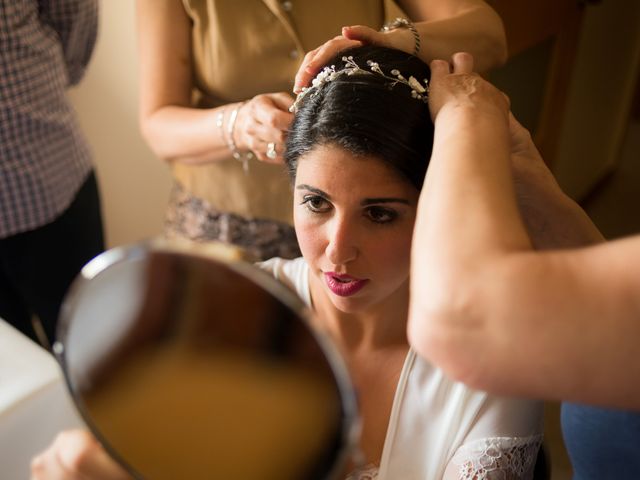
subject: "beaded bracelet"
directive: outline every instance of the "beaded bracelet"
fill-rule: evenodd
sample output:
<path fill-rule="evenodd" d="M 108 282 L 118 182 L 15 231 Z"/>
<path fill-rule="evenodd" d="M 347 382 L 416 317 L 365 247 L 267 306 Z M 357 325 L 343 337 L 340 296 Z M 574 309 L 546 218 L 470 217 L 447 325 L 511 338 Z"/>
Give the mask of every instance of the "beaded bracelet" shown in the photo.
<path fill-rule="evenodd" d="M 249 165 L 248 161 L 253 158 L 253 153 L 250 151 L 244 154 L 238 150 L 237 146 L 234 139 L 234 133 L 235 125 L 240 108 L 244 105 L 244 101 L 235 107 L 231 113 L 229 118 L 229 122 L 227 129 L 228 136 L 226 140 L 228 146 L 231 151 L 233 158 L 241 162 L 242 162 L 244 173 L 248 172 Z"/>
<path fill-rule="evenodd" d="M 406 28 L 410 30 L 413 35 L 414 39 L 414 48 L 413 55 L 417 56 L 420 50 L 421 46 L 421 41 L 420 36 L 413 22 L 404 18 L 398 17 L 394 20 L 384 25 L 381 30 L 383 32 L 388 32 L 395 29 L 400 28 Z"/>

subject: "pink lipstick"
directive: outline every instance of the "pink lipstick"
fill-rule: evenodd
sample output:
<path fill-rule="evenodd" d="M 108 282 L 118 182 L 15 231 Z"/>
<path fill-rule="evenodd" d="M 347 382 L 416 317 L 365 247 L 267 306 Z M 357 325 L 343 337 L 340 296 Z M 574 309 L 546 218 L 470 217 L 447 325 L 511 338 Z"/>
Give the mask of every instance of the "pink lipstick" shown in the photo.
<path fill-rule="evenodd" d="M 352 296 L 362 289 L 368 282 L 368 280 L 364 280 L 358 279 L 349 275 L 334 273 L 336 272 L 324 272 L 325 282 L 330 290 L 336 295 L 344 297 Z"/>

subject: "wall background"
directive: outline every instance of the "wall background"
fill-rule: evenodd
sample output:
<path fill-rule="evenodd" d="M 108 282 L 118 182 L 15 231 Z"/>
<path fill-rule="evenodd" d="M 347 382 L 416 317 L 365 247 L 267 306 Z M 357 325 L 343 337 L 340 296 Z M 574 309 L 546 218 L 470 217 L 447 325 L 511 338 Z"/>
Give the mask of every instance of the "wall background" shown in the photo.
<path fill-rule="evenodd" d="M 98 42 L 86 75 L 81 84 L 69 93 L 78 114 L 80 122 L 93 150 L 101 192 L 103 216 L 106 232 L 106 240 L 109 247 L 136 242 L 161 232 L 170 184 L 169 167 L 153 155 L 140 136 L 137 120 L 137 58 L 135 28 L 135 0 L 109 0 L 100 3 L 100 26 Z"/>

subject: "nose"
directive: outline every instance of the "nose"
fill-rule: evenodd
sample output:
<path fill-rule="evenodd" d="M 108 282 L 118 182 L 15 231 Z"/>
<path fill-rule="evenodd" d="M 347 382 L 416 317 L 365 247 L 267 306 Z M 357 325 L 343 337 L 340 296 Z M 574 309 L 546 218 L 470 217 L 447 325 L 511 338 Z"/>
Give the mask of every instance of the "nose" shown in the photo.
<path fill-rule="evenodd" d="M 356 228 L 345 218 L 335 217 L 331 223 L 330 228 L 328 242 L 326 248 L 326 255 L 329 261 L 335 265 L 344 265 L 356 259 L 358 255 L 357 238 Z"/>

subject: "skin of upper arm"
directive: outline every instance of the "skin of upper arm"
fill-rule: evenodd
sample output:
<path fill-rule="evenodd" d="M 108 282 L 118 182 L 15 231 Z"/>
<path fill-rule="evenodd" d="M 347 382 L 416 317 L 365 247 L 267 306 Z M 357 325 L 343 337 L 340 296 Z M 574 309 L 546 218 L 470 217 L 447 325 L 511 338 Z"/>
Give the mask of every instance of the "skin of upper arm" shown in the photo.
<path fill-rule="evenodd" d="M 453 280 L 457 288 L 463 291 L 473 287 L 473 292 L 468 293 L 468 302 L 473 304 L 474 320 L 468 330 L 458 328 L 461 309 L 433 315 L 418 326 L 420 312 L 412 310 L 409 333 L 416 348 L 455 378 L 476 388 L 504 394 L 577 401 L 626 408 L 640 408 L 640 358 L 636 353 L 640 327 L 640 236 L 587 248 L 542 253 L 534 252 L 516 252 L 485 264 L 481 279 L 471 282 L 462 276 Z"/>
<path fill-rule="evenodd" d="M 140 121 L 143 132 L 147 129 L 147 124 L 153 113 L 165 106 L 189 106 L 191 101 L 192 80 L 191 65 L 192 60 L 191 43 L 191 22 L 180 0 L 137 0 L 137 28 L 139 61 Z"/>

